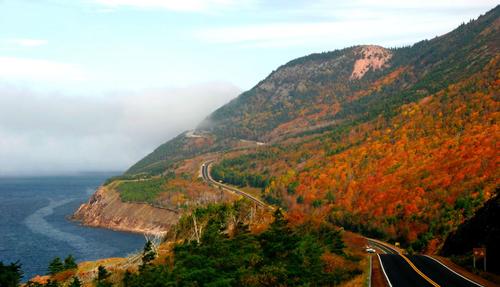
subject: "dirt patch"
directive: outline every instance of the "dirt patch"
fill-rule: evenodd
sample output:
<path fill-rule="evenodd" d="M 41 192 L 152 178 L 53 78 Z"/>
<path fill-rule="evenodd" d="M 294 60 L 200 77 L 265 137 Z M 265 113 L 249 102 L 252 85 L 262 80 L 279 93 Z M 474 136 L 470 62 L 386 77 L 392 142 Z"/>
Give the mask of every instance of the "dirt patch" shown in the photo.
<path fill-rule="evenodd" d="M 387 61 L 393 56 L 390 51 L 382 47 L 378 46 L 371 45 L 362 47 L 359 53 L 361 57 L 355 62 L 353 70 L 350 79 L 361 79 L 370 69 L 374 70 L 381 69 L 386 66 Z"/>
<path fill-rule="evenodd" d="M 388 286 L 385 276 L 383 273 L 378 256 L 374 254 L 373 256 L 372 254 L 372 286 L 375 287 L 384 287 Z"/>

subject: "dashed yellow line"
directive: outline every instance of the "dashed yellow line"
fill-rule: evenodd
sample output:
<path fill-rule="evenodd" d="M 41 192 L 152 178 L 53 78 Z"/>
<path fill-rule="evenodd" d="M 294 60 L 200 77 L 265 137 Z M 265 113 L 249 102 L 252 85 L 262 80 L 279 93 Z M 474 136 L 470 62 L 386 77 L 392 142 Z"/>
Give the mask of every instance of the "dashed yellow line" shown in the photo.
<path fill-rule="evenodd" d="M 406 256 L 401 253 L 398 254 L 413 268 L 415 272 L 416 272 L 427 281 L 432 285 L 435 287 L 440 287 L 440 285 L 435 282 L 427 276 L 414 265 Z"/>

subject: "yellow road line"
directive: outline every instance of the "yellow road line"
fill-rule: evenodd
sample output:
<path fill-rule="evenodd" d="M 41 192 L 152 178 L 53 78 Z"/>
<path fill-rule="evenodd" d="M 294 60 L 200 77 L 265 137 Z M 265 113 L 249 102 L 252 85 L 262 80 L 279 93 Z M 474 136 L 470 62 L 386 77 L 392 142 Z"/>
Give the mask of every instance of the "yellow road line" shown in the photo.
<path fill-rule="evenodd" d="M 401 253 L 398 254 L 415 270 L 413 271 L 415 271 L 422 277 L 432 285 L 435 287 L 439 287 L 441 286 L 428 277 L 413 264 L 406 256 Z"/>

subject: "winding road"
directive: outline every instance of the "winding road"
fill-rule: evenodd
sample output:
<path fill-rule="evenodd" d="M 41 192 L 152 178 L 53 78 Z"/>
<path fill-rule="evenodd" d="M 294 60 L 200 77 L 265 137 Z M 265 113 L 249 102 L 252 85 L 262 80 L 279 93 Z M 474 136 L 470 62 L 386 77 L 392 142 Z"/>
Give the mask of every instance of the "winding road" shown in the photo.
<path fill-rule="evenodd" d="M 258 205 L 267 208 L 271 210 L 274 210 L 274 208 L 252 195 L 248 193 L 233 187 L 216 181 L 211 177 L 210 172 L 210 168 L 213 161 L 207 161 L 202 164 L 201 169 L 201 174 L 204 180 L 212 184 L 228 191 L 242 196 L 245 197 L 254 202 Z"/>
<path fill-rule="evenodd" d="M 460 287 L 482 287 L 482 285 L 460 275 L 432 257 L 424 255 L 404 255 L 399 251 L 379 241 L 368 239 L 368 244 L 379 251 L 377 255 L 380 261 L 384 275 L 389 286 L 398 287 L 443 287 L 447 286 Z"/>
<path fill-rule="evenodd" d="M 389 245 L 377 240 L 372 239 L 368 239 L 368 244 L 377 250 L 377 256 L 381 266 L 388 286 L 393 287 L 447 287 L 451 286 L 456 287 L 483 287 L 483 286 L 457 273 L 449 268 L 438 260 L 426 255 L 406 255 Z M 201 175 L 205 181 L 221 188 L 227 191 L 243 196 L 260 206 L 274 210 L 274 208 L 252 195 L 234 187 L 216 181 L 211 177 L 210 172 L 211 165 L 214 161 L 206 161 L 201 166 Z"/>

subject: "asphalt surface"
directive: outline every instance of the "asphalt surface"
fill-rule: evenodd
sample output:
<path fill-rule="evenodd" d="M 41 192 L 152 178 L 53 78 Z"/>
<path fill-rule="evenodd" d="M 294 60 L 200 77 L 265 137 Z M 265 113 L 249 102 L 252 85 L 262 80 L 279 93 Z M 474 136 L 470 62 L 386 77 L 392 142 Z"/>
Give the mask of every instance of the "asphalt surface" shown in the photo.
<path fill-rule="evenodd" d="M 369 239 L 368 241 L 371 246 L 381 251 L 379 255 L 380 261 L 387 280 L 389 281 L 390 286 L 397 287 L 439 287 L 437 286 L 446 287 L 477 287 L 482 285 L 473 282 L 455 273 L 435 260 L 423 255 L 416 255 L 408 256 L 400 254 L 398 251 L 388 246 Z M 411 263 L 411 264 L 405 259 L 406 257 Z"/>
<path fill-rule="evenodd" d="M 384 244 L 368 239 L 369 244 L 379 250 L 379 256 L 383 271 L 390 286 L 395 287 L 481 287 L 482 285 L 473 282 L 455 273 L 436 261 L 424 255 L 418 255 L 406 256 L 401 254 L 396 250 Z M 253 196 L 236 188 L 223 184 L 212 179 L 209 170 L 211 161 L 202 164 L 202 176 L 205 181 L 237 194 L 244 196 L 259 205 L 265 207 L 272 209 L 270 206 Z M 408 263 L 407 258 L 412 264 Z"/>
<path fill-rule="evenodd" d="M 273 208 L 257 198 L 245 192 L 238 189 L 218 182 L 212 179 L 212 178 L 209 171 L 210 166 L 212 162 L 209 161 L 202 164 L 202 176 L 204 180 L 212 184 L 220 187 L 229 191 L 243 196 L 249 199 L 259 205 L 266 208 L 273 209 Z"/>
<path fill-rule="evenodd" d="M 400 255 L 390 254 L 380 254 L 380 259 L 382 263 L 384 269 L 390 282 L 393 287 L 397 287 L 401 286 L 406 287 L 435 287 L 427 281 L 414 270 L 411 267 Z"/>
<path fill-rule="evenodd" d="M 477 287 L 482 285 L 474 283 L 463 278 L 447 269 L 447 268 L 434 260 L 426 256 L 422 255 L 416 255 L 414 256 L 408 256 L 415 266 L 435 282 L 441 286 L 468 287 Z"/>

